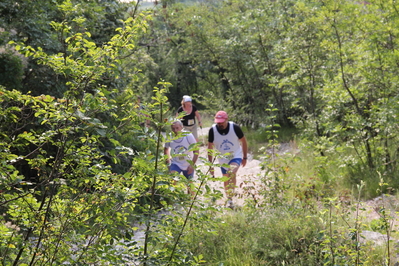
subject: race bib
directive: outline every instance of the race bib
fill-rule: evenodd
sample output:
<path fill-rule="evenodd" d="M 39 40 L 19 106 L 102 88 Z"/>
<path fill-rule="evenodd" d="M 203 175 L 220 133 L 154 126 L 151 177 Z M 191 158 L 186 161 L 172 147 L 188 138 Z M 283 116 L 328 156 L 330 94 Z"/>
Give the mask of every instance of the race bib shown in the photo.
<path fill-rule="evenodd" d="M 221 157 L 229 161 L 233 159 L 234 159 L 234 155 L 232 154 L 228 154 L 224 155 Z"/>
<path fill-rule="evenodd" d="M 194 119 L 188 119 L 188 122 L 187 122 L 189 126 L 194 125 Z"/>
<path fill-rule="evenodd" d="M 187 156 L 186 151 L 187 150 L 184 146 L 180 145 L 176 147 L 175 146 L 174 152 L 175 158 L 180 161 L 182 161 L 186 160 Z"/>

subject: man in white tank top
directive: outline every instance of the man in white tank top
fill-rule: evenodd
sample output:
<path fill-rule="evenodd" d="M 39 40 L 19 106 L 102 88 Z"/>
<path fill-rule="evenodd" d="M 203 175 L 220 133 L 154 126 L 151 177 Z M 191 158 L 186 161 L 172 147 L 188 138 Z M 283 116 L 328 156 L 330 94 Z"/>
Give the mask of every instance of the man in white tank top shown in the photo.
<path fill-rule="evenodd" d="M 213 163 L 213 155 L 212 150 L 215 148 L 219 153 L 217 156 L 219 164 L 228 164 L 230 168 L 223 167 L 222 165 L 221 169 L 223 176 L 228 177 L 228 180 L 224 182 L 224 188 L 228 200 L 227 203 L 228 207 L 234 208 L 232 200 L 234 193 L 234 189 L 236 186 L 236 174 L 240 166 L 240 165 L 245 166 L 247 161 L 247 142 L 241 128 L 237 124 L 228 121 L 228 114 L 224 111 L 218 111 L 215 116 L 214 125 L 210 128 L 208 136 L 208 160 Z M 212 176 L 214 174 L 213 169 L 211 169 Z"/>
<path fill-rule="evenodd" d="M 195 138 L 192 133 L 187 132 L 182 134 L 183 125 L 181 121 L 177 120 L 171 124 L 171 130 L 177 138 L 165 143 L 164 148 L 164 153 L 167 157 L 166 161 L 169 166 L 169 173 L 182 173 L 189 181 L 193 179 L 194 173 L 194 166 L 199 156 L 198 149 L 194 150 L 191 149 L 190 145 L 196 143 Z M 192 160 L 193 165 L 189 164 Z"/>

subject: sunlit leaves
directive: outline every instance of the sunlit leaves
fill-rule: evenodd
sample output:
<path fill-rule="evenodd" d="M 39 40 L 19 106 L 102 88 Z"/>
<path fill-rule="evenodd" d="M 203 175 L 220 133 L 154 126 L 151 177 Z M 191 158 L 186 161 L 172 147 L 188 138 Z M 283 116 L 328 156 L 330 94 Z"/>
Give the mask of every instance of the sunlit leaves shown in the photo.
<path fill-rule="evenodd" d="M 64 97 L 58 99 L 47 95 L 34 96 L 18 92 L 1 89 L 0 98 L 1 109 L 0 115 L 3 138 L 0 155 L 2 160 L 0 194 L 0 203 L 4 211 L 3 221 L 8 221 L 18 229 L 13 231 L 9 227 L 0 229 L 6 232 L 0 236 L 0 243 L 14 243 L 7 249 L 0 249 L 1 257 L 16 264 L 34 261 L 39 265 L 45 265 L 51 257 L 57 256 L 57 264 L 76 260 L 97 261 L 97 250 L 108 249 L 107 261 L 116 261 L 119 256 L 110 246 L 100 244 L 113 241 L 126 233 L 133 233 L 126 224 L 130 221 L 126 218 L 132 214 L 143 187 L 142 179 L 132 175 L 122 177 L 113 171 L 112 165 L 117 165 L 121 158 L 125 161 L 136 153 L 129 147 L 130 153 L 114 147 L 123 147 L 117 134 L 112 133 L 119 127 L 127 126 L 132 127 L 128 122 L 134 120 L 135 113 L 122 113 L 114 97 L 120 92 L 116 88 L 107 86 L 104 81 L 104 77 L 120 71 L 123 59 L 130 54 L 140 33 L 144 30 L 145 16 L 141 16 L 143 24 L 136 20 L 130 20 L 126 22 L 127 27 L 114 36 L 110 42 L 100 46 L 91 39 L 92 35 L 86 31 L 79 32 L 66 21 L 52 23 L 52 27 L 63 37 L 65 50 L 59 53 L 48 54 L 42 49 L 19 44 L 15 47 L 26 56 L 36 58 L 41 64 L 51 67 L 56 73 L 65 77 L 68 90 Z M 85 247 L 80 255 L 73 254 L 86 244 L 86 235 L 90 235 L 90 245 L 100 247 L 88 252 Z M 77 9 L 67 1 L 62 10 L 67 13 Z M 83 25 L 85 20 L 76 16 L 72 25 Z M 126 232 L 119 232 L 119 226 L 124 226 Z M 68 245 L 60 244 L 61 239 L 67 241 Z M 73 250 L 67 247 L 74 242 Z M 20 257 L 14 256 L 18 252 L 22 252 Z M 128 100 L 132 103 L 133 93 Z M 30 243 L 25 245 L 23 238 Z M 40 252 L 36 249 L 40 246 Z"/>

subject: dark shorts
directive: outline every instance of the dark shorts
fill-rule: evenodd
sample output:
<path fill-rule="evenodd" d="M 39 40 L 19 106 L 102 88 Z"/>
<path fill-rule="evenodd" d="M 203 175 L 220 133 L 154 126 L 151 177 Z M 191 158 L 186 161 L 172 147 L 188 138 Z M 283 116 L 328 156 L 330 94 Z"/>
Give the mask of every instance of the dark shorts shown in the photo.
<path fill-rule="evenodd" d="M 231 165 L 233 163 L 239 164 L 237 165 L 240 166 L 242 162 L 242 159 L 240 158 L 232 158 L 234 159 L 230 160 L 228 164 Z M 224 167 L 221 167 L 221 170 L 222 174 L 227 174 L 228 169 Z"/>
<path fill-rule="evenodd" d="M 177 165 L 172 163 L 170 166 L 169 171 L 172 172 L 170 171 L 175 171 L 179 173 L 179 174 L 181 173 L 189 180 L 193 179 L 194 171 L 190 174 L 189 175 L 187 170 L 181 170 Z"/>

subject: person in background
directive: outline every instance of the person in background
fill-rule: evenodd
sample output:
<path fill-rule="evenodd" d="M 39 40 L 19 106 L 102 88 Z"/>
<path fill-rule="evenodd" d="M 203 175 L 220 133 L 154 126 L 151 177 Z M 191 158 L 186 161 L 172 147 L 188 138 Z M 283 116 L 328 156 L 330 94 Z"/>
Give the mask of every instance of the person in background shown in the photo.
<path fill-rule="evenodd" d="M 234 208 L 234 204 L 232 199 L 234 195 L 234 190 L 236 186 L 236 174 L 240 166 L 240 165 L 245 166 L 247 162 L 247 153 L 248 151 L 246 138 L 241 128 L 233 122 L 229 122 L 227 113 L 224 111 L 218 111 L 215 116 L 214 120 L 215 124 L 210 129 L 208 135 L 208 160 L 213 163 L 213 154 L 212 150 L 215 148 L 219 152 L 218 161 L 221 165 L 225 164 L 229 165 L 229 168 L 221 166 L 222 175 L 229 178 L 224 183 L 224 187 L 227 198 L 227 206 L 230 208 Z M 214 177 L 214 172 L 212 168 L 211 172 Z"/>
<path fill-rule="evenodd" d="M 191 132 L 194 136 L 197 142 L 198 142 L 198 132 L 196 120 L 197 118 L 199 126 L 202 127 L 202 122 L 201 117 L 195 105 L 192 104 L 192 99 L 189 95 L 184 95 L 180 106 L 177 111 L 176 116 L 180 118 L 183 124 L 184 129 L 187 131 Z"/>
<path fill-rule="evenodd" d="M 193 178 L 194 174 L 194 166 L 198 159 L 199 153 L 198 149 L 190 150 L 190 145 L 197 143 L 192 133 L 182 133 L 183 126 L 182 121 L 178 120 L 173 122 L 171 126 L 172 131 L 177 138 L 165 143 L 164 148 L 164 153 L 167 157 L 166 162 L 169 166 L 169 173 L 182 173 L 190 182 Z M 193 194 L 190 189 L 189 188 L 189 193 Z M 190 163 L 191 160 L 192 166 Z"/>

